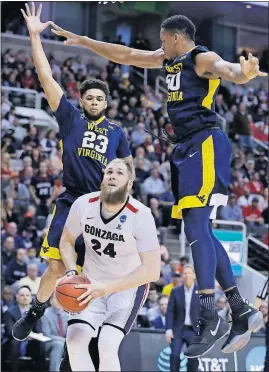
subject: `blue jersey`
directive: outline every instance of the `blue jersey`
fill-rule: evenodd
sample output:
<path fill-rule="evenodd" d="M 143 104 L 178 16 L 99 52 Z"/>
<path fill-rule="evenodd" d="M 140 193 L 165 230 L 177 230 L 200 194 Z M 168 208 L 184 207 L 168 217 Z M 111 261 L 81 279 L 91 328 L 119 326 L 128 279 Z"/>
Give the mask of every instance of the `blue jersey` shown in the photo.
<path fill-rule="evenodd" d="M 69 193 L 79 196 L 88 193 L 100 190 L 100 185 L 103 178 L 103 170 L 109 162 L 116 158 L 123 158 L 131 155 L 127 139 L 121 127 L 108 121 L 104 116 L 96 121 L 90 121 L 85 118 L 78 109 L 73 106 L 63 94 L 58 108 L 56 112 L 54 113 L 59 125 L 59 132 L 62 143 L 63 157 L 62 155 L 63 169 L 63 184 Z"/>
<path fill-rule="evenodd" d="M 220 82 L 220 79 L 214 79 L 210 80 L 198 76 L 195 71 L 195 56 L 200 53 L 208 52 L 207 48 L 203 46 L 196 46 L 185 54 L 177 57 L 174 61 L 164 60 L 164 66 L 166 73 L 166 81 L 168 90 L 167 109 L 169 117 L 173 126 L 174 133 L 176 134 L 179 141 L 204 128 L 212 127 L 216 126 L 215 99 Z"/>

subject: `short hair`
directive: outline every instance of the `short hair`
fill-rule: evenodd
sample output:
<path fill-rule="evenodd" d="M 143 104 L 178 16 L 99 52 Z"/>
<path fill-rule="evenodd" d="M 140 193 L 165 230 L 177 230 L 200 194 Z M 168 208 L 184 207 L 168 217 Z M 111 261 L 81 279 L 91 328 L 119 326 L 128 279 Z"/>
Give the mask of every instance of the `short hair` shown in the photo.
<path fill-rule="evenodd" d="M 183 33 L 185 36 L 194 41 L 195 39 L 196 28 L 192 21 L 188 18 L 186 16 L 180 15 L 175 15 L 171 17 L 170 17 L 163 21 L 163 22 L 160 27 L 174 34 L 175 32 Z"/>
<path fill-rule="evenodd" d="M 30 294 L 32 294 L 30 287 L 26 285 L 24 285 L 20 287 L 17 289 L 16 295 L 18 295 L 21 289 L 25 288 L 29 290 Z"/>
<path fill-rule="evenodd" d="M 90 78 L 90 79 L 85 80 L 80 86 L 79 88 L 80 96 L 83 97 L 87 90 L 92 89 L 98 89 L 104 92 L 104 93 L 106 97 L 106 100 L 109 94 L 109 87 L 107 83 L 101 80 L 97 79 Z"/>
<path fill-rule="evenodd" d="M 128 174 L 129 174 L 129 178 L 132 179 L 133 179 L 133 170 L 132 166 L 128 160 L 121 158 L 117 158 L 113 160 L 107 165 L 107 167 L 112 163 L 124 163 L 126 165 Z"/>
<path fill-rule="evenodd" d="M 162 299 L 169 299 L 169 296 L 161 294 L 158 298 L 157 301 L 158 305 Z"/>
<path fill-rule="evenodd" d="M 193 265 L 189 264 L 187 264 L 185 265 L 184 266 L 182 270 L 182 272 L 186 269 L 188 268 L 192 270 L 195 275 L 195 270 Z"/>

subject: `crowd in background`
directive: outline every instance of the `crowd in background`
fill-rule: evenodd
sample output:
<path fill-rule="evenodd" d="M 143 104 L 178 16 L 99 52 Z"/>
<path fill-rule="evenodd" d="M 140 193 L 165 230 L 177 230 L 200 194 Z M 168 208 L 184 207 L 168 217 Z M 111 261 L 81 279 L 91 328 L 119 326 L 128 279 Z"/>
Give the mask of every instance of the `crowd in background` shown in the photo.
<path fill-rule="evenodd" d="M 9 318 L 9 310 L 15 302 L 19 304 L 24 301 L 28 307 L 32 298 L 37 292 L 41 276 L 47 266 L 38 256 L 43 237 L 50 220 L 55 199 L 62 191 L 62 172 L 61 151 L 58 134 L 50 128 L 44 136 L 40 135 L 40 128 L 37 118 L 31 117 L 24 125 L 15 111 L 15 106 L 27 105 L 27 95 L 13 93 L 6 95 L 2 93 L 2 136 L 1 140 L 2 158 L 1 170 L 2 210 L 1 221 L 2 247 L 2 321 Z M 134 196 L 150 207 L 156 223 L 160 240 L 162 260 L 162 270 L 160 280 L 151 284 L 148 298 L 136 322 L 136 327 L 155 327 L 164 328 L 164 324 L 155 322 L 156 318 L 164 316 L 171 291 L 174 287 L 182 284 L 182 269 L 188 261 L 188 256 L 177 260 L 170 256 L 166 243 L 168 230 L 177 233 L 181 232 L 179 222 L 171 221 L 170 214 L 174 199 L 171 189 L 169 156 L 173 148 L 172 145 L 155 137 L 162 136 L 162 129 L 172 134 L 172 128 L 166 109 L 166 97 L 161 94 L 155 95 L 150 86 L 138 86 L 130 73 L 122 72 L 121 67 L 110 62 L 105 68 L 98 67 L 93 57 L 87 66 L 82 63 L 79 56 L 60 62 L 51 54 L 49 60 L 54 78 L 58 81 L 71 103 L 77 107 L 79 102 L 79 84 L 89 76 L 99 78 L 108 83 L 111 91 L 106 115 L 109 120 L 122 126 L 129 141 L 134 159 L 136 178 L 132 192 Z M 244 86 L 234 86 L 229 90 L 222 85 L 217 96 L 216 109 L 220 119 L 225 122 L 226 131 L 232 141 L 233 151 L 228 205 L 220 209 L 218 218 L 231 221 L 240 221 L 245 223 L 250 234 L 263 241 L 268 242 L 268 193 L 267 170 L 268 163 L 265 151 L 254 153 L 253 137 L 268 145 L 268 92 L 261 85 L 258 90 L 248 89 Z M 41 90 L 31 57 L 23 50 L 16 52 L 7 49 L 2 56 L 2 86 Z M 216 298 L 216 304 L 222 315 L 229 318 L 229 307 L 220 289 Z M 44 334 L 50 337 L 60 332 L 58 322 L 53 333 L 47 325 L 43 327 Z M 55 362 L 56 357 L 48 347 L 44 352 Z M 10 337 L 10 329 L 6 320 L 4 337 Z M 57 314 L 62 312 L 52 299 L 51 303 Z M 22 285 L 30 289 L 29 293 L 20 293 Z M 61 330 L 61 338 L 57 342 L 61 344 L 65 331 Z M 43 108 L 52 115 L 45 102 Z M 263 311 L 268 318 L 268 307 Z M 55 370 L 55 365 L 51 365 L 49 370 Z"/>

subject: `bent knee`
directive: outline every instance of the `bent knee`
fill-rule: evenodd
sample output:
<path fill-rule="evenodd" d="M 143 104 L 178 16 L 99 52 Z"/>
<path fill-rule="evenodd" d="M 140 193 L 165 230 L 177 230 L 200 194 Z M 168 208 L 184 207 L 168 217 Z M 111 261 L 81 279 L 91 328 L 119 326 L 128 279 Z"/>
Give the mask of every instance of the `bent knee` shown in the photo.
<path fill-rule="evenodd" d="M 50 259 L 49 262 L 48 266 L 48 270 L 49 274 L 54 276 L 59 277 L 63 276 L 64 273 L 66 268 L 65 267 L 64 262 L 60 260 Z"/>

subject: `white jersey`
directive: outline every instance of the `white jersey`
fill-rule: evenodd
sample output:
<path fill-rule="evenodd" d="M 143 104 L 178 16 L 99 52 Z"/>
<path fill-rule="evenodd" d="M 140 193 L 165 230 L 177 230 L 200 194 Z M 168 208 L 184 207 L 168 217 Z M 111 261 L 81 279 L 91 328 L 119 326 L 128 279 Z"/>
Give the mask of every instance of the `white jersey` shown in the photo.
<path fill-rule="evenodd" d="M 156 226 L 150 209 L 130 196 L 122 209 L 111 218 L 105 220 L 101 214 L 100 192 L 94 192 L 80 197 L 74 202 L 71 208 L 65 225 L 72 236 L 76 237 L 83 234 L 86 248 L 83 272 L 89 279 L 94 279 L 101 282 L 111 281 L 117 278 L 125 276 L 135 270 L 142 263 L 138 253 L 159 249 Z"/>

